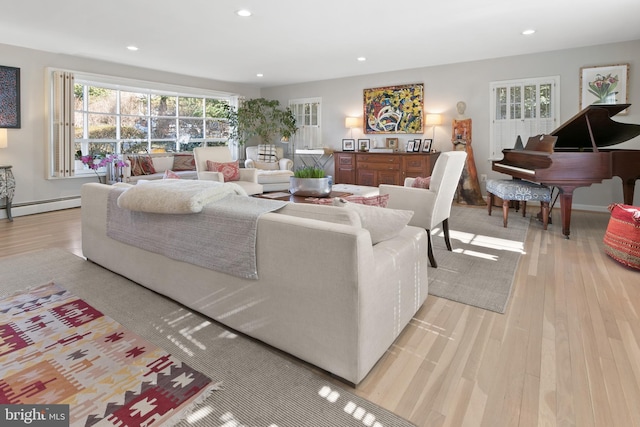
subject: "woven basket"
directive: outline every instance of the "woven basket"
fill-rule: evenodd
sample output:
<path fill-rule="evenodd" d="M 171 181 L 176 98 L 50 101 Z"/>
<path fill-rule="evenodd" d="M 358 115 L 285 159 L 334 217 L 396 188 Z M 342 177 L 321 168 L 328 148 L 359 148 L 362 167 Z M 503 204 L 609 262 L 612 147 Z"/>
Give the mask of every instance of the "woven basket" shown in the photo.
<path fill-rule="evenodd" d="M 640 208 L 628 205 L 618 204 L 613 204 L 608 207 L 611 212 L 611 216 L 603 241 L 604 241 L 605 253 L 617 261 L 629 267 L 640 270 Z"/>

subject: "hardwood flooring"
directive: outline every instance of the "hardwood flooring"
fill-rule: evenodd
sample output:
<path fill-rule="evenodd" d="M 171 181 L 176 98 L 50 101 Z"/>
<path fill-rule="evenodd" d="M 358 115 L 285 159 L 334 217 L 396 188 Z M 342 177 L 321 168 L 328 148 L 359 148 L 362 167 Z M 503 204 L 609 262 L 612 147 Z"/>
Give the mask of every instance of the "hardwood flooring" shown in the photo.
<path fill-rule="evenodd" d="M 554 210 L 549 230 L 543 231 L 540 223 L 533 221 L 525 243 L 525 252 L 518 267 L 510 301 L 505 314 L 499 314 L 431 296 L 393 346 L 364 381 L 353 392 L 421 426 L 640 426 L 640 272 L 623 267 L 604 254 L 602 240 L 609 218 L 609 214 L 573 211 L 571 239 L 565 240 L 559 230 L 559 213 Z M 15 218 L 14 222 L 0 221 L 0 257 L 57 245 L 81 256 L 80 208 Z"/>

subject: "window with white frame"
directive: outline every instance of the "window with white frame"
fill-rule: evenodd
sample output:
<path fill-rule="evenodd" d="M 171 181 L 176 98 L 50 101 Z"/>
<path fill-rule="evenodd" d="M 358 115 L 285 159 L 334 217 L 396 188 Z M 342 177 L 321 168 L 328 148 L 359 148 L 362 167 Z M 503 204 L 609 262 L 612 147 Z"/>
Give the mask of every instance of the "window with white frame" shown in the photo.
<path fill-rule="evenodd" d="M 50 177 L 65 177 L 95 173 L 78 165 L 81 156 L 90 156 L 97 159 L 111 154 L 192 151 L 194 147 L 210 145 L 226 145 L 230 133 L 225 112 L 227 106 L 236 104 L 238 98 L 233 95 L 182 87 L 175 87 L 148 82 L 52 70 L 51 74 L 52 80 L 51 113 L 51 164 Z M 59 82 L 66 77 L 66 83 L 62 86 Z"/>
<path fill-rule="evenodd" d="M 292 140 L 296 148 L 319 148 L 323 147 L 321 139 L 321 97 L 308 98 L 294 99 L 289 101 L 289 107 L 295 116 L 298 129 Z"/>
<path fill-rule="evenodd" d="M 559 76 L 546 77 L 494 82 L 490 83 L 490 156 L 492 160 L 498 160 L 502 158 L 502 150 L 514 148 L 518 135 L 525 144 L 529 137 L 539 134 L 548 133 L 554 130 L 559 122 Z"/>

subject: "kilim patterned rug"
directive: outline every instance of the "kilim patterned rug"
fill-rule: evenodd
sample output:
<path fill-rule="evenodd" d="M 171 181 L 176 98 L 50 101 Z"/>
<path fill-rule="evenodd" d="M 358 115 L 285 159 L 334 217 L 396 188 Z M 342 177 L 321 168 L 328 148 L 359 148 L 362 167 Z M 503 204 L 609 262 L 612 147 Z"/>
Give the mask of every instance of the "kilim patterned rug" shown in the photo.
<path fill-rule="evenodd" d="M 185 416 L 195 404 L 202 401 L 214 390 L 220 388 L 209 377 L 195 370 L 97 310 L 86 302 L 60 286 L 52 282 L 43 286 L 0 299 L 0 404 L 70 404 L 70 425 L 89 426 L 96 424 L 111 426 L 156 426 L 174 424 Z"/>

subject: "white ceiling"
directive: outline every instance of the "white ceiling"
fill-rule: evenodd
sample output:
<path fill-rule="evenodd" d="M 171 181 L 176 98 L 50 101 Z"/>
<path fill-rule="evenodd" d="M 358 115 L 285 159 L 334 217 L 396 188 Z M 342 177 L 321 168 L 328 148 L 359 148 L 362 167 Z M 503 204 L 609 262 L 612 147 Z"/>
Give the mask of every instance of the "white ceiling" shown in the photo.
<path fill-rule="evenodd" d="M 423 0 L 388 1 L 372 0 L 320 0 L 312 2 L 303 0 L 112 0 L 99 2 L 83 0 L 12 0 L 5 2 L 0 18 L 0 43 L 8 44 L 225 81 L 244 83 L 264 87 L 444 64 L 640 39 L 640 0 L 447 0 L 438 2 Z M 254 14 L 248 18 L 240 18 L 234 12 L 240 9 L 249 9 Z M 520 33 L 529 27 L 537 30 L 533 36 L 524 36 Z M 133 44 L 140 48 L 132 53 L 125 47 Z M 367 58 L 366 62 L 357 62 L 359 55 Z"/>

